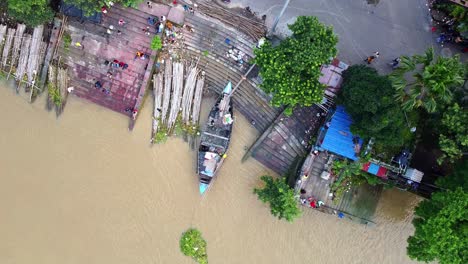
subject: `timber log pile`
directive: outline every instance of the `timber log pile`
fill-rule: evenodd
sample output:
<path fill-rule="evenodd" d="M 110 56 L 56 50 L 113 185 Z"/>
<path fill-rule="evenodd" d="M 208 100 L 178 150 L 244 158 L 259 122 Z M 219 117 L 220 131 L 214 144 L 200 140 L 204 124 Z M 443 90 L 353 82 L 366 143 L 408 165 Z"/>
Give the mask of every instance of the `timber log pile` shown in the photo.
<path fill-rule="evenodd" d="M 231 11 L 219 5 L 215 4 L 211 2 L 198 2 L 198 11 L 208 16 L 216 19 L 222 22 L 227 25 L 239 30 L 250 37 L 256 41 L 265 36 L 267 30 L 262 20 L 246 17 Z"/>

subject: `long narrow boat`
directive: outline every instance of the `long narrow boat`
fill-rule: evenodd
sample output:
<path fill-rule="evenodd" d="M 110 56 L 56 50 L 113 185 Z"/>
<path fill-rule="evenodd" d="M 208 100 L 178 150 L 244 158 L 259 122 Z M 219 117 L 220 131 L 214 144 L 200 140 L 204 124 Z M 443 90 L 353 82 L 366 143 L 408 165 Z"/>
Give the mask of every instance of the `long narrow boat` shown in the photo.
<path fill-rule="evenodd" d="M 223 91 L 223 93 L 210 111 L 205 130 L 201 135 L 200 144 L 198 151 L 197 165 L 197 169 L 199 180 L 199 188 L 200 194 L 204 194 L 211 184 L 212 183 L 224 160 L 227 156 L 232 130 L 233 120 L 233 114 L 232 103 L 230 99 L 230 94 L 232 91 L 232 85 L 230 81 Z"/>

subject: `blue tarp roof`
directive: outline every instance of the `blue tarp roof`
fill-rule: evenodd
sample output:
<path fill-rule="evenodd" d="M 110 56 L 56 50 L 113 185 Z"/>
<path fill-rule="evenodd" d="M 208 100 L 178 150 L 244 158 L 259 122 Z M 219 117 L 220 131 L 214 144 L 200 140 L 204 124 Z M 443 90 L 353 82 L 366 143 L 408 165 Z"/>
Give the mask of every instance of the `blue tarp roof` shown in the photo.
<path fill-rule="evenodd" d="M 355 136 L 351 133 L 350 128 L 352 121 L 349 115 L 345 111 L 344 106 L 337 106 L 337 108 L 331 119 L 330 124 L 323 141 L 321 145 L 321 148 L 329 151 L 352 160 L 357 160 L 359 157 L 355 154 L 354 147 L 353 139 Z M 359 145 L 362 146 L 363 141 L 359 137 Z"/>

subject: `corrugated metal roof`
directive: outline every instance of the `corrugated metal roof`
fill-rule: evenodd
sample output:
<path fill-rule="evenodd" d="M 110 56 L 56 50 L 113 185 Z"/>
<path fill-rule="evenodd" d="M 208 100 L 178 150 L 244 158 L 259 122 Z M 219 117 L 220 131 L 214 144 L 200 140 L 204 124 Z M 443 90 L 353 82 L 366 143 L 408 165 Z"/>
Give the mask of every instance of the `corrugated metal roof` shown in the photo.
<path fill-rule="evenodd" d="M 424 175 L 424 173 L 416 169 L 412 168 L 408 168 L 404 176 L 406 178 L 416 182 L 420 183 Z"/>
<path fill-rule="evenodd" d="M 344 106 L 338 106 L 330 121 L 330 125 L 327 131 L 323 141 L 320 148 L 322 148 L 336 154 L 347 158 L 352 160 L 356 160 L 360 157 L 355 153 L 353 139 L 355 136 L 351 133 L 350 128 L 352 121 L 349 115 L 345 111 Z M 362 139 L 359 138 L 359 147 L 363 146 L 362 145 Z"/>

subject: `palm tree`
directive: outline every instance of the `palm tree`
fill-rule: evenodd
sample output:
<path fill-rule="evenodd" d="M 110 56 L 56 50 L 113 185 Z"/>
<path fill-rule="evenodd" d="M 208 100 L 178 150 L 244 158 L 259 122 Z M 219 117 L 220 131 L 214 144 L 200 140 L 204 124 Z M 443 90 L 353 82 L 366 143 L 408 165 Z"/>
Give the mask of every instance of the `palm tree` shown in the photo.
<path fill-rule="evenodd" d="M 450 103 L 452 99 L 452 93 L 455 88 L 459 87 L 463 84 L 465 73 L 465 68 L 461 62 L 458 55 L 449 58 L 439 57 L 435 58 L 433 48 L 429 48 L 424 55 L 404 56 L 401 58 L 400 67 L 389 76 L 396 91 L 396 99 L 400 101 L 403 109 L 408 111 L 418 108 L 424 108 L 427 112 L 431 113 L 435 112 L 438 106 Z"/>

